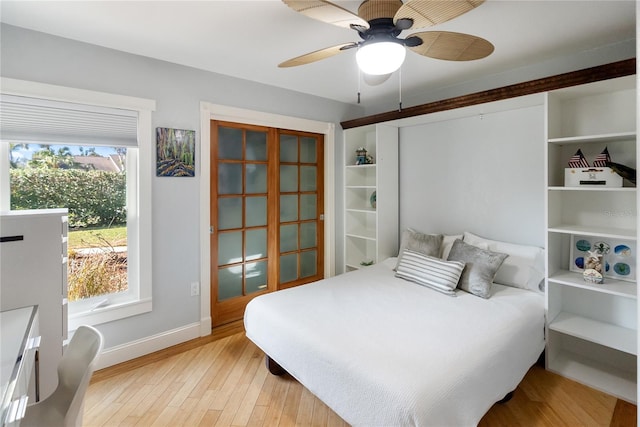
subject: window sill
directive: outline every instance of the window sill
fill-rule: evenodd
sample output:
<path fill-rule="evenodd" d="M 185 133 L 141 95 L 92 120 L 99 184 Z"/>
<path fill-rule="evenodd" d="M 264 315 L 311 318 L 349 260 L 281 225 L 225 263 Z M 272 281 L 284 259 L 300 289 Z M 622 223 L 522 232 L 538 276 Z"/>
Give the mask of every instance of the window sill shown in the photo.
<path fill-rule="evenodd" d="M 152 303 L 151 298 L 145 299 L 112 304 L 104 307 L 100 307 L 93 310 L 88 310 L 71 314 L 68 317 L 68 329 L 70 332 L 75 330 L 82 325 L 89 325 L 93 326 L 125 318 L 152 311 Z"/>

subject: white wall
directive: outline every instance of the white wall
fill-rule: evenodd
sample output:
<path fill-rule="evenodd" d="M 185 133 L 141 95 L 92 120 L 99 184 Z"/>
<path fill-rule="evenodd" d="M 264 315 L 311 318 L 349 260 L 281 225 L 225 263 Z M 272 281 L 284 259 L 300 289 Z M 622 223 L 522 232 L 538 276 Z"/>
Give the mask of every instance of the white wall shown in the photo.
<path fill-rule="evenodd" d="M 488 238 L 511 242 L 544 246 L 544 113 L 541 96 L 528 98 L 538 106 L 513 106 L 518 100 L 493 103 L 493 110 L 502 106 L 516 109 L 493 112 L 483 112 L 488 106 L 480 106 L 470 109 L 456 113 L 456 117 L 445 117 L 427 124 L 419 124 L 400 128 L 400 229 L 408 227 L 431 233 L 460 234 L 466 230 Z"/>
<path fill-rule="evenodd" d="M 153 126 L 200 130 L 200 101 L 327 122 L 336 123 L 337 156 L 342 157 L 342 132 L 338 122 L 345 117 L 362 115 L 362 110 L 357 107 L 243 80 L 65 39 L 6 25 L 1 26 L 0 76 L 157 100 L 157 108 L 153 115 Z M 200 300 L 190 296 L 189 283 L 199 280 L 199 201 L 200 159 L 196 158 L 196 178 L 153 178 L 153 312 L 98 326 L 105 336 L 107 349 L 133 342 L 151 351 L 155 348 L 142 342 L 149 337 L 159 337 L 200 322 Z M 337 197 L 336 211 L 341 209 L 341 198 Z M 342 159 L 336 159 L 336 164 L 342 164 Z M 342 253 L 336 253 L 337 259 L 341 259 Z"/>

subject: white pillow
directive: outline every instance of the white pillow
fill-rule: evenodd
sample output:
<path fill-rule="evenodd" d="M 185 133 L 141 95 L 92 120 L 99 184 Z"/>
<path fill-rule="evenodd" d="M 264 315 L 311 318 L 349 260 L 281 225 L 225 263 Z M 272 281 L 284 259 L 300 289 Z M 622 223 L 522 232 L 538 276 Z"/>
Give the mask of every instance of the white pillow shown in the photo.
<path fill-rule="evenodd" d="M 453 244 L 456 239 L 461 239 L 464 237 L 461 235 L 444 235 L 441 247 L 440 259 L 448 260 L 447 259 L 450 251 Z"/>
<path fill-rule="evenodd" d="M 498 270 L 493 282 L 505 285 L 519 288 L 533 290 L 539 292 L 545 292 L 541 288 L 541 284 L 544 279 L 544 249 L 534 246 L 522 245 L 487 239 L 473 234 L 465 231 L 463 241 L 474 246 L 509 255 Z"/>
<path fill-rule="evenodd" d="M 455 290 L 461 275 L 465 267 L 465 263 L 457 261 L 448 261 L 426 255 L 406 248 L 401 255 L 397 267 L 395 276 L 404 279 L 417 283 L 421 285 L 451 296 L 456 296 Z"/>

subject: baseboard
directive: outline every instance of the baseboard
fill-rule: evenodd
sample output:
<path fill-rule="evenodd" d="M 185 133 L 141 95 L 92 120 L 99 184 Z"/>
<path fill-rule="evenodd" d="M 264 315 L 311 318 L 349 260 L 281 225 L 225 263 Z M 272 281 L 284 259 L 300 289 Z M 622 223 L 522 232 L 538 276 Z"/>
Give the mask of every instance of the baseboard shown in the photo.
<path fill-rule="evenodd" d="M 206 319 L 202 320 L 204 321 L 191 324 L 155 335 L 147 337 L 103 350 L 96 366 L 96 370 L 102 369 L 111 366 L 139 357 L 194 339 L 204 336 L 201 331 L 206 330 L 202 325 L 206 323 Z M 211 323 L 209 319 L 208 326 L 208 334 L 211 334 Z"/>

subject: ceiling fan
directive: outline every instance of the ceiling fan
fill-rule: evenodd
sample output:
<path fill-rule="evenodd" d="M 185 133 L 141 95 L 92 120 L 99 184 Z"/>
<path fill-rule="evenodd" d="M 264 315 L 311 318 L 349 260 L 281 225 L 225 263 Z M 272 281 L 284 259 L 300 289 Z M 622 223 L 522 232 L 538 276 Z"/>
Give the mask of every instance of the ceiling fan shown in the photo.
<path fill-rule="evenodd" d="M 444 31 L 427 31 L 410 34 L 405 38 L 398 37 L 402 31 L 433 26 L 453 19 L 481 5 L 486 0 L 409 0 L 404 3 L 400 0 L 365 0 L 359 6 L 357 15 L 329 1 L 321 0 L 281 0 L 287 5 L 297 12 L 314 19 L 341 27 L 350 28 L 358 32 L 361 41 L 341 44 L 312 52 L 282 62 L 278 67 L 291 67 L 307 64 L 330 57 L 352 48 L 357 48 L 356 60 L 361 71 L 367 76 L 388 76 L 399 68 L 404 60 L 407 48 L 418 54 L 437 59 L 456 61 L 466 61 L 484 58 L 493 52 L 494 47 L 488 40 L 468 34 Z M 370 80 L 381 82 L 385 78 Z"/>

